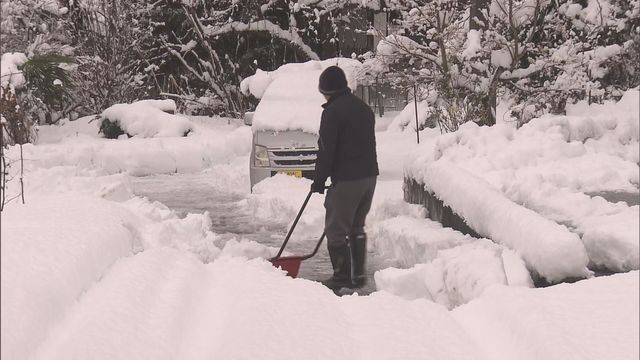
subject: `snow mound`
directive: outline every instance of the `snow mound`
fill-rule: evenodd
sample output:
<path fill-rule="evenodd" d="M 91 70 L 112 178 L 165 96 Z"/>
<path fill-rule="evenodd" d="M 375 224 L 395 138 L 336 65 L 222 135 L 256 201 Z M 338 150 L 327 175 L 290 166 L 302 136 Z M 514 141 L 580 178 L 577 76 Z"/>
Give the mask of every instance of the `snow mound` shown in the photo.
<path fill-rule="evenodd" d="M 587 266 L 589 260 L 585 249 L 578 235 L 569 232 L 566 228 L 531 211 L 511 201 L 484 180 L 448 162 L 439 161 L 426 166 L 418 178 L 423 179 L 429 191 L 433 191 L 444 203 L 456 211 L 479 234 L 518 252 L 525 261 L 530 269 L 549 281 L 553 282 L 572 277 L 585 277 L 590 275 Z"/>
<path fill-rule="evenodd" d="M 496 284 L 503 285 L 532 287 L 533 283 L 523 261 L 512 251 L 485 239 L 480 239 L 470 243 L 444 250 L 440 250 L 434 260 L 426 264 L 418 264 L 409 269 L 388 268 L 375 273 L 376 289 L 389 292 L 408 300 L 420 298 L 424 298 L 438 303 L 450 309 L 466 303 L 481 296 L 486 289 Z"/>
<path fill-rule="evenodd" d="M 102 119 L 117 123 L 128 135 L 145 138 L 150 137 L 179 137 L 184 136 L 193 130 L 193 126 L 187 118 L 180 116 L 170 114 L 162 110 L 170 109 L 169 110 L 175 111 L 175 103 L 171 100 L 145 100 L 129 104 L 117 104 L 110 107 L 103 111 L 101 115 Z"/>
<path fill-rule="evenodd" d="M 276 225 L 289 229 L 310 190 L 311 180 L 303 178 L 297 178 L 283 174 L 278 174 L 260 182 L 254 186 L 253 191 L 245 200 L 241 201 L 239 205 L 257 221 Z M 324 197 L 317 194 L 313 194 L 295 230 L 293 237 L 303 239 L 316 239 L 322 232 L 324 225 L 324 217 L 325 213 L 323 205 Z M 281 191 L 286 188 L 286 192 Z"/>
<path fill-rule="evenodd" d="M 11 204 L 2 211 L 1 243 L 1 311 L 2 345 L 1 350 L 3 359 L 25 359 L 46 336 L 55 325 L 62 320 L 81 295 L 103 276 L 108 269 L 119 259 L 131 255 L 136 236 L 133 223 L 129 220 L 133 215 L 112 201 L 77 195 L 30 199 L 26 205 Z"/>
<path fill-rule="evenodd" d="M 46 126 L 48 135 L 41 145 L 26 144 L 23 148 L 25 157 L 31 160 L 26 164 L 30 171 L 37 169 L 48 169 L 61 166 L 71 166 L 84 170 L 97 172 L 101 175 L 127 172 L 135 176 L 158 174 L 193 173 L 202 171 L 218 164 L 226 164 L 250 153 L 251 133 L 249 128 L 233 124 L 210 127 L 194 124 L 196 131 L 188 137 L 165 138 L 145 138 L 135 137 L 122 142 L 105 139 L 96 139 L 91 136 L 75 136 L 73 131 L 67 128 L 72 122 L 57 129 Z M 8 151 L 12 159 L 19 158 L 19 148 L 13 148 Z M 31 181 L 40 181 L 39 177 Z M 65 138 L 64 133 L 71 136 Z"/>
<path fill-rule="evenodd" d="M 50 144 L 63 142 L 63 141 L 76 138 L 88 138 L 88 139 L 101 137 L 99 134 L 100 120 L 99 116 L 94 115 L 90 116 L 82 117 L 72 121 L 61 120 L 60 125 L 46 125 L 38 127 L 38 135 L 36 140 L 36 144 Z"/>
<path fill-rule="evenodd" d="M 487 358 L 500 360 L 517 359 L 525 360 L 606 359 L 639 359 L 638 339 L 639 335 L 639 280 L 638 271 L 627 273 L 589 279 L 572 284 L 565 284 L 537 289 L 497 286 L 487 289 L 482 297 L 451 311 L 453 315 L 478 344 L 482 344 Z"/>
<path fill-rule="evenodd" d="M 213 357 L 227 359 L 329 359 L 366 358 L 385 359 L 410 358 L 420 359 L 432 357 L 445 360 L 478 359 L 478 347 L 443 307 L 427 302 L 405 302 L 386 293 L 362 298 L 356 296 L 340 298 L 318 283 L 288 278 L 264 260 L 246 260 L 238 258 L 221 258 L 209 264 L 203 264 L 187 254 L 170 249 L 156 249 L 141 253 L 117 263 L 103 279 L 80 299 L 74 310 L 38 350 L 34 359 L 63 359 L 78 358 L 105 359 L 204 359 Z M 393 346 L 380 347 L 390 336 L 394 337 Z M 121 304 L 136 304 L 130 307 Z"/>
<path fill-rule="evenodd" d="M 441 224 L 427 219 L 402 215 L 377 222 L 373 225 L 370 234 L 373 249 L 380 255 L 388 261 L 402 267 L 408 267 L 416 264 L 429 262 L 435 258 L 439 250 L 455 247 L 476 240 L 471 237 L 449 228 L 443 228 Z"/>
<path fill-rule="evenodd" d="M 122 204 L 138 216 L 138 223 L 135 227 L 138 229 L 141 246 L 140 250 L 161 247 L 169 247 L 193 253 L 203 262 L 210 262 L 219 255 L 220 250 L 215 244 L 216 235 L 210 231 L 212 223 L 208 211 L 202 214 L 190 213 L 183 218 L 179 218 L 175 212 L 158 202 L 152 202 L 139 197 L 135 197 Z"/>

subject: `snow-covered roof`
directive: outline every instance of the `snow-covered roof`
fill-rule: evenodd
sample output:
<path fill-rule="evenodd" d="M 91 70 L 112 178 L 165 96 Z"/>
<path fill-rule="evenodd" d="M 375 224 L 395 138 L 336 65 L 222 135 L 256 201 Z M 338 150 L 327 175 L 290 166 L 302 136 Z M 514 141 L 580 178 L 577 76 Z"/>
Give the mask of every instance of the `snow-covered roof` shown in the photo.
<path fill-rule="evenodd" d="M 253 119 L 253 131 L 268 130 L 282 131 L 289 130 L 301 130 L 311 133 L 318 133 L 322 106 L 325 100 L 318 90 L 318 80 L 322 71 L 328 67 L 336 65 L 342 68 L 347 76 L 349 87 L 354 90 L 357 86 L 356 74 L 361 67 L 360 61 L 347 58 L 334 58 L 327 60 L 285 64 L 276 70 L 271 72 L 259 70 L 253 75 L 243 80 L 241 84 L 241 90 L 246 94 L 251 94 L 261 100 L 256 109 Z"/>

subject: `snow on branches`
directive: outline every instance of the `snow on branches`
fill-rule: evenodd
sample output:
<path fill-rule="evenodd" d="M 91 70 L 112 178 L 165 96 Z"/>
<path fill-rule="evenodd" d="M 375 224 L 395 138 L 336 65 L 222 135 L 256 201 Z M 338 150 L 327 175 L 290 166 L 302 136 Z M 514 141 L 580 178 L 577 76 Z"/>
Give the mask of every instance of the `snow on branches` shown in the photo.
<path fill-rule="evenodd" d="M 587 98 L 594 102 L 621 95 L 621 90 L 638 85 L 639 78 L 634 71 L 618 64 L 632 63 L 631 59 L 639 55 L 637 43 L 640 39 L 640 6 L 637 1 L 619 0 L 589 0 L 580 2 L 539 0 L 408 1 L 394 0 L 389 2 L 390 9 L 401 14 L 399 24 L 402 31 L 388 36 L 378 46 L 376 55 L 367 60 L 367 65 L 394 82 L 419 83 L 425 94 L 436 93 L 435 102 L 445 103 L 450 108 L 452 103 L 463 104 L 470 103 L 483 110 L 474 115 L 474 121 L 484 124 L 494 124 L 497 96 L 507 93 L 516 100 L 515 110 L 523 122 L 542 112 L 563 112 L 565 103 Z M 535 110 L 526 114 L 524 108 Z"/>

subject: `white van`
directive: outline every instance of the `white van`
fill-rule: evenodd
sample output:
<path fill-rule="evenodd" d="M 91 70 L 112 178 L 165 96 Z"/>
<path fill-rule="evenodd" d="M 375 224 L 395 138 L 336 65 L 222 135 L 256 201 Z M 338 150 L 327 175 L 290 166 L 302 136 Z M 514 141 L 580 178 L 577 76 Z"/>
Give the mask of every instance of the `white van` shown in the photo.
<path fill-rule="evenodd" d="M 318 136 L 322 107 L 326 100 L 318 90 L 318 79 L 323 69 L 337 63 L 335 59 L 321 61 L 313 61 L 297 64 L 287 64 L 272 73 L 259 71 L 253 76 L 243 81 L 242 88 L 245 93 L 250 92 L 261 99 L 255 110 L 245 115 L 245 124 L 251 125 L 253 134 L 251 155 L 249 163 L 251 187 L 268 177 L 281 173 L 293 176 L 313 179 L 318 148 Z M 361 64 L 354 59 L 339 59 L 339 66 L 345 64 L 348 70 Z"/>

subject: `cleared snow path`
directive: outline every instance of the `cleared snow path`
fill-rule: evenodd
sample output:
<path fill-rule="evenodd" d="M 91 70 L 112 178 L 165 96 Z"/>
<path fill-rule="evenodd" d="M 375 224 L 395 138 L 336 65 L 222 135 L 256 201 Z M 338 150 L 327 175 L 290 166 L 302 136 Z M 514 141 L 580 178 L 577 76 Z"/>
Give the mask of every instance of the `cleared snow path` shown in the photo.
<path fill-rule="evenodd" d="M 221 239 L 225 241 L 247 239 L 276 249 L 280 247 L 286 235 L 288 228 L 280 224 L 256 217 L 241 204 L 248 196 L 245 186 L 232 191 L 227 187 L 215 186 L 214 174 L 207 173 L 193 174 L 163 175 L 136 178 L 132 178 L 133 190 L 136 195 L 146 197 L 150 200 L 160 202 L 180 214 L 209 212 L 212 222 L 211 232 L 221 235 Z M 313 257 L 303 262 L 300 271 L 299 277 L 316 281 L 323 280 L 331 275 L 331 267 L 325 243 L 323 243 L 318 253 Z M 308 240 L 308 231 L 300 236 L 301 230 L 297 228 L 285 250 L 294 254 L 306 254 L 312 251 L 317 239 L 312 236 Z M 370 246 L 367 269 L 368 285 L 358 292 L 362 295 L 375 291 L 373 276 L 374 272 L 381 269 L 381 259 L 373 253 Z M 300 199 L 301 206 L 304 199 Z"/>

